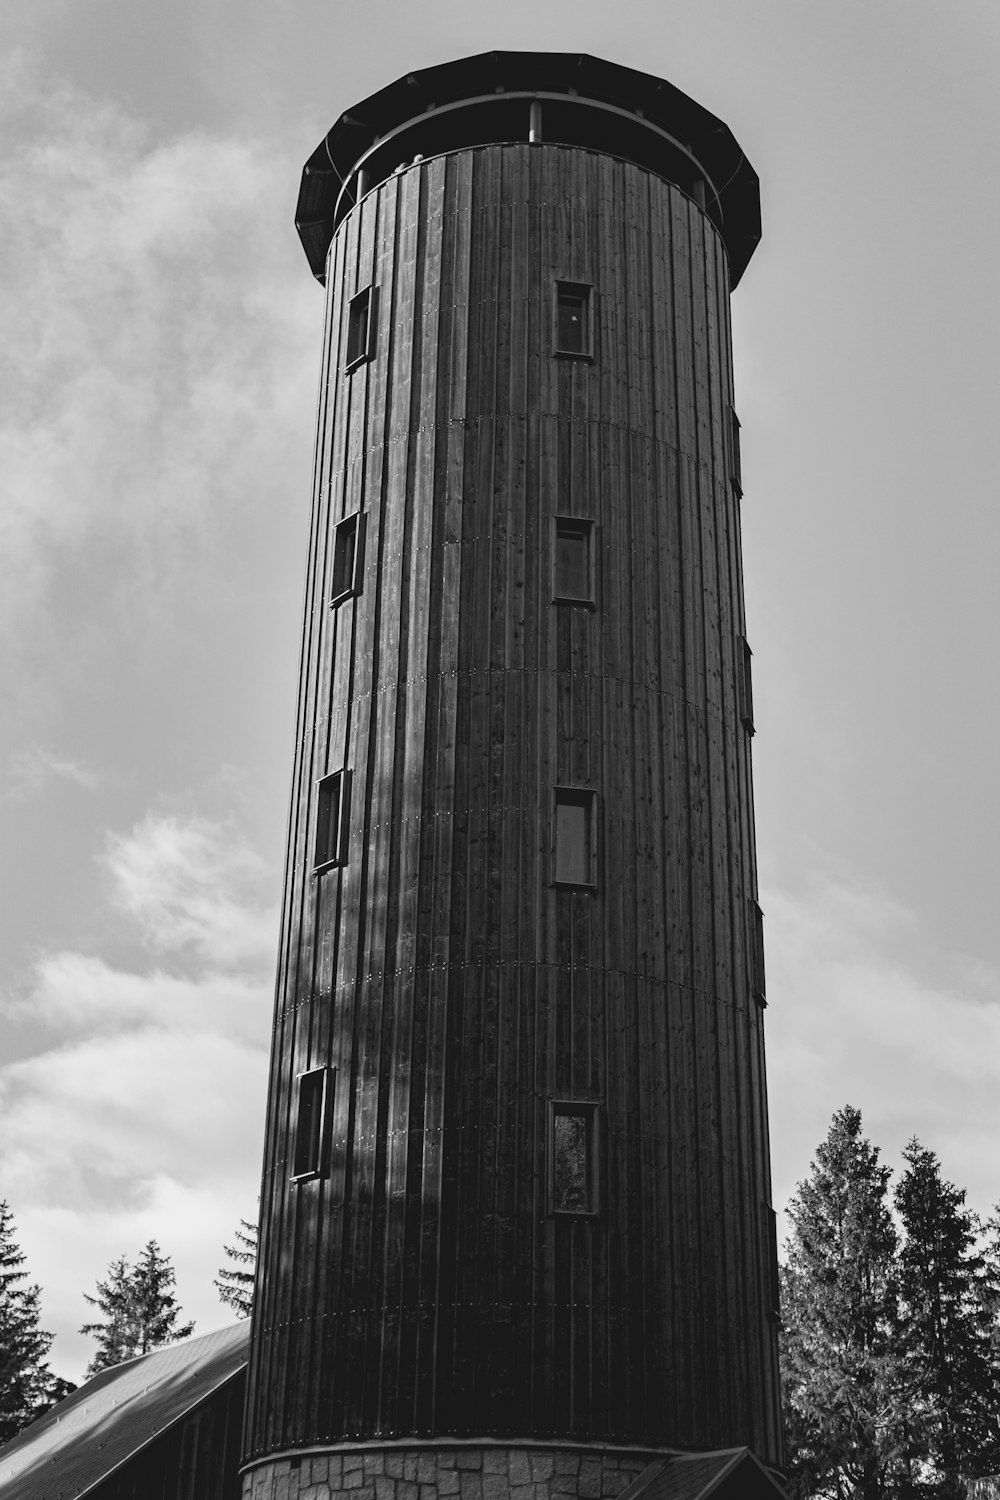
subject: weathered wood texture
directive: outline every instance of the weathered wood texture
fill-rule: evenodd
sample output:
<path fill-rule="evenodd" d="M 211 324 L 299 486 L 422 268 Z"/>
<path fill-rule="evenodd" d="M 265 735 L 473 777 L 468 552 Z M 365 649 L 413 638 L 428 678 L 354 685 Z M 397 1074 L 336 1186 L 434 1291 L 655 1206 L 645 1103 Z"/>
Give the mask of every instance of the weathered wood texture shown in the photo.
<path fill-rule="evenodd" d="M 751 997 L 749 909 L 756 894 L 749 743 L 737 696 L 737 654 L 744 631 L 738 505 L 727 472 L 725 431 L 732 399 L 727 260 L 715 228 L 681 191 L 637 167 L 581 148 L 509 145 L 469 149 L 412 166 L 367 195 L 333 239 L 262 1209 L 261 1264 L 248 1396 L 248 1457 L 304 1442 L 413 1435 L 556 1437 L 705 1449 L 748 1444 L 767 1462 L 781 1462 L 774 1326 L 770 1319 L 764 1203 L 770 1198 L 762 1014 Z M 599 1103 L 601 1211 L 594 1220 L 546 1215 L 545 1130 L 550 1098 Z M 586 786 L 598 792 L 599 857 L 596 892 L 552 885 L 552 788 Z M 290 1182 L 295 1074 L 323 1064 L 336 1069 L 328 1169 L 316 1181 Z M 596 608 L 551 602 L 553 514 L 592 518 L 598 551 Z M 344 765 L 352 772 L 345 867 L 313 874 L 316 779 Z M 594 285 L 593 360 L 553 357 L 553 279 Z M 367 518 L 361 594 L 329 608 L 333 527 L 356 508 Z M 373 359 L 344 375 L 347 301 L 371 281 L 380 293 Z"/>

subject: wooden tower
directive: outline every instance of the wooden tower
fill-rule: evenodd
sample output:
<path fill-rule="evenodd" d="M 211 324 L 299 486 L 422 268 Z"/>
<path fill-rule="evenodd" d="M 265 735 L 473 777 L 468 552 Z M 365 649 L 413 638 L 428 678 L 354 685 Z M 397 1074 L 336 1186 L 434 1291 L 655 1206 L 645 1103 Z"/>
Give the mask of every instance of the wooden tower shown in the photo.
<path fill-rule="evenodd" d="M 245 1441 L 244 1494 L 261 1500 L 362 1490 L 365 1500 L 500 1500 L 617 1495 L 778 1494 L 777 1300 L 764 1067 L 764 987 L 751 786 L 752 709 L 741 575 L 738 423 L 734 411 L 728 298 L 759 238 L 759 182 L 726 125 L 664 81 L 580 54 L 489 53 L 404 77 L 343 115 L 304 167 L 297 225 L 315 276 L 326 285 L 326 316 Z"/>

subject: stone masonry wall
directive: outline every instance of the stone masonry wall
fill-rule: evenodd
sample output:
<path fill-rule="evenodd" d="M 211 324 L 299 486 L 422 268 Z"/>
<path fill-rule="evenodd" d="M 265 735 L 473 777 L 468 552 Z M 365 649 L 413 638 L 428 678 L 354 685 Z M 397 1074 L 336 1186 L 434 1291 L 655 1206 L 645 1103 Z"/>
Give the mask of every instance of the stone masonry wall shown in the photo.
<path fill-rule="evenodd" d="M 609 1454 L 591 1449 L 577 1450 L 492 1446 L 479 1447 L 370 1449 L 275 1459 L 254 1468 L 243 1479 L 243 1500 L 548 1500 L 563 1496 L 568 1500 L 614 1500 L 658 1455 Z"/>

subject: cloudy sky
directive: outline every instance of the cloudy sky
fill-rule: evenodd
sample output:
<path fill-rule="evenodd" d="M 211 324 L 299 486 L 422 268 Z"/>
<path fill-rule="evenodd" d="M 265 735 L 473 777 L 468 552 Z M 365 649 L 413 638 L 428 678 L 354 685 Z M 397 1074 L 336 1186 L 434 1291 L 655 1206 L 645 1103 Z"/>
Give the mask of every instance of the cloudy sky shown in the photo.
<path fill-rule="evenodd" d="M 1000 12 L 994 0 L 578 0 L 346 5 L 297 0 L 30 0 L 0 19 L 0 260 L 0 554 L 0 880 L 0 1195 L 11 1201 L 61 1373 L 79 1379 L 88 1355 L 83 1297 L 113 1257 L 156 1237 L 177 1264 L 180 1300 L 203 1332 L 228 1320 L 210 1282 L 239 1217 L 255 1217 L 322 307 L 291 222 L 302 163 L 341 110 L 407 70 L 490 48 L 587 51 L 665 76 L 728 121 L 762 178 L 764 240 L 734 299 L 738 407 L 743 424 L 746 593 L 755 664 L 757 825 L 768 942 L 768 1050 L 776 1205 L 786 1202 L 837 1107 L 854 1103 L 891 1163 L 916 1132 L 983 1213 L 1000 1197 L 1000 994 L 997 568 L 1000 335 L 997 289 Z"/>

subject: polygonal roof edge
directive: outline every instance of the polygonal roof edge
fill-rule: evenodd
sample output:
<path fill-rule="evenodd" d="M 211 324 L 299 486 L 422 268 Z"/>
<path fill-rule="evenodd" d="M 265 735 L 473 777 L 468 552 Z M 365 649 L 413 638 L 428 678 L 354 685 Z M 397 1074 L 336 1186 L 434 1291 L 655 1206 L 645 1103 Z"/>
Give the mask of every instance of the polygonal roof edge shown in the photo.
<path fill-rule="evenodd" d="M 326 254 L 334 229 L 334 211 L 339 189 L 363 154 L 381 137 L 434 108 L 489 94 L 540 91 L 595 100 L 639 117 L 684 141 L 718 187 L 733 288 L 737 285 L 760 238 L 759 179 L 726 123 L 664 79 L 584 53 L 519 52 L 492 51 L 407 73 L 343 112 L 305 164 L 295 220 L 314 274 L 323 280 Z"/>

